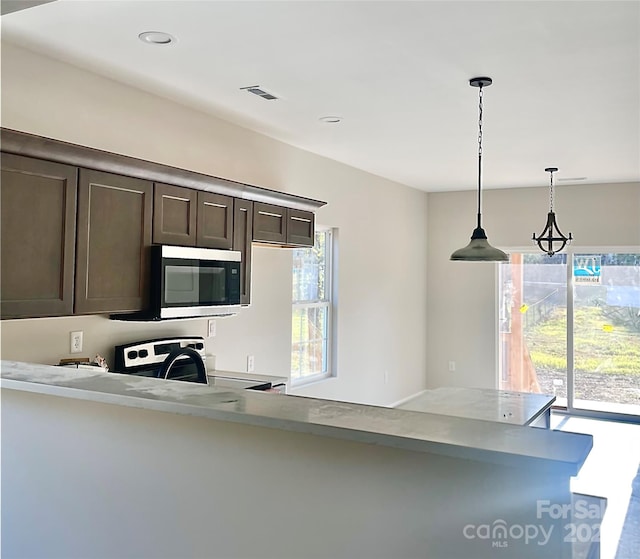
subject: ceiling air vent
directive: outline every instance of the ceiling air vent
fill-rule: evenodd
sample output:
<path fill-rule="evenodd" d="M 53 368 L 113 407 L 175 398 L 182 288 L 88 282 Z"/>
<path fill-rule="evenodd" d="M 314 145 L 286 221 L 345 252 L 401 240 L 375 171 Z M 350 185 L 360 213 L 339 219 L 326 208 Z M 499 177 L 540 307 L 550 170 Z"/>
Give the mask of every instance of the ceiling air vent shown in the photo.
<path fill-rule="evenodd" d="M 255 86 L 242 87 L 241 89 L 258 96 L 263 98 L 267 100 L 275 100 L 279 98 L 256 85 Z"/>

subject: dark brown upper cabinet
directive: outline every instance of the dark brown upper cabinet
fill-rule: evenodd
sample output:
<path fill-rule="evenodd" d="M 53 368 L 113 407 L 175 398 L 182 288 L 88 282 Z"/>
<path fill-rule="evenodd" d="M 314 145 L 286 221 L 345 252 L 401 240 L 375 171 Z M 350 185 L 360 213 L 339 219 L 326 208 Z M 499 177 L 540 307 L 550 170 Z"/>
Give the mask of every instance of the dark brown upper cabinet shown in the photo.
<path fill-rule="evenodd" d="M 77 254 L 75 292 L 75 314 L 140 311 L 146 307 L 149 281 L 149 248 L 151 244 L 153 183 L 147 181 L 103 172 L 81 169 L 79 174 L 77 240 Z"/>
<path fill-rule="evenodd" d="M 287 212 L 288 219 L 287 224 L 287 244 L 303 246 L 313 246 L 315 242 L 315 217 L 312 212 L 293 209 L 288 209 Z"/>
<path fill-rule="evenodd" d="M 233 201 L 232 197 L 171 185 L 156 183 L 154 187 L 153 226 L 153 243 L 223 249 L 231 249 L 233 242 Z"/>
<path fill-rule="evenodd" d="M 295 246 L 308 247 L 314 245 L 315 237 L 314 230 L 315 222 L 313 212 L 282 207 L 275 205 L 260 203 L 254 203 L 253 220 L 253 241 L 262 242 L 287 246 Z"/>
<path fill-rule="evenodd" d="M 233 197 L 202 191 L 197 191 L 197 207 L 196 246 L 206 248 L 231 249 L 233 245 L 233 224 L 234 212 L 233 207 L 234 201 Z"/>
<path fill-rule="evenodd" d="M 1 280 L 2 284 L 0 312 L 3 318 L 52 316 L 71 315 L 73 310 L 73 281 L 76 211 L 77 169 L 71 166 L 3 153 L 1 159 Z"/>
<path fill-rule="evenodd" d="M 236 199 L 234 202 L 234 226 L 233 249 L 241 252 L 242 256 L 241 263 L 241 305 L 249 305 L 251 301 L 251 271 L 252 249 L 252 238 L 253 202 L 245 200 Z"/>
<path fill-rule="evenodd" d="M 253 207 L 253 241 L 281 244 L 286 244 L 287 240 L 287 209 L 276 205 L 254 202 Z"/>
<path fill-rule="evenodd" d="M 153 221 L 153 243 L 189 246 L 196 246 L 196 221 L 198 206 L 198 191 L 176 186 L 159 183 L 154 183 Z"/>

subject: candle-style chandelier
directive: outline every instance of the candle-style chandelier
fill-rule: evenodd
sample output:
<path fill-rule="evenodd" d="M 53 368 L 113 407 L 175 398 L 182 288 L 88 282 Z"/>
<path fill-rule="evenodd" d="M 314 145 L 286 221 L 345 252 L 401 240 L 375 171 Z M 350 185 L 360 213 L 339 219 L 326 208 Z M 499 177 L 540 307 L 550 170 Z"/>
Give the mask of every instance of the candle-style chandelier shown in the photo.
<path fill-rule="evenodd" d="M 549 167 L 544 170 L 550 173 L 550 209 L 547 218 L 547 223 L 542 233 L 538 236 L 534 233 L 532 238 L 538 245 L 540 249 L 551 257 L 555 254 L 563 250 L 567 244 L 571 242 L 572 238 L 571 232 L 567 238 L 560 230 L 555 219 L 555 214 L 553 210 L 553 173 L 558 171 L 558 168 L 553 167 Z M 554 243 L 560 244 L 555 246 Z"/>

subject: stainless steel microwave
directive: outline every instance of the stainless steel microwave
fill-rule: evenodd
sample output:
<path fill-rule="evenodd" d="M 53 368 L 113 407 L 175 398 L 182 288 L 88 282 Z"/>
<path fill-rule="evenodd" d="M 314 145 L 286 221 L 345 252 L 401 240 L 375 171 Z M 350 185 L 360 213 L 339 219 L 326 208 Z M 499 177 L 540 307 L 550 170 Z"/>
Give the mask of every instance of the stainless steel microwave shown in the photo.
<path fill-rule="evenodd" d="M 228 315 L 235 314 L 240 307 L 241 288 L 240 273 L 241 253 L 237 251 L 209 249 L 177 246 L 158 245 L 151 247 L 151 281 L 150 298 L 151 310 L 154 319 L 166 319 Z"/>

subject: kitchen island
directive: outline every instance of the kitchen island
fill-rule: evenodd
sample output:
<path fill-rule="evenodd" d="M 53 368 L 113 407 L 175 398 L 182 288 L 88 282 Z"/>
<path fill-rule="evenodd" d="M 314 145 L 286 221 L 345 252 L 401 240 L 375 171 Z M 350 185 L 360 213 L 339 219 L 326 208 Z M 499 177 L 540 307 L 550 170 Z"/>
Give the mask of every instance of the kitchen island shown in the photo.
<path fill-rule="evenodd" d="M 436 389 L 426 390 L 396 407 L 400 409 L 424 412 L 522 425 L 527 425 L 546 428 L 550 428 L 550 416 L 551 406 L 557 397 L 551 395 L 487 389 L 455 387 L 442 387 Z"/>
<path fill-rule="evenodd" d="M 113 374 L 2 361 L 3 556 L 164 557 L 426 557 L 430 559 L 465 557 L 572 557 L 557 520 L 540 513 L 538 502 L 570 504 L 569 478 L 579 471 L 593 444 L 590 436 L 426 413 Z M 515 525 L 543 525 L 526 541 L 515 533 L 500 542 L 500 556 L 492 542 L 483 538 L 481 527 L 499 520 Z"/>

